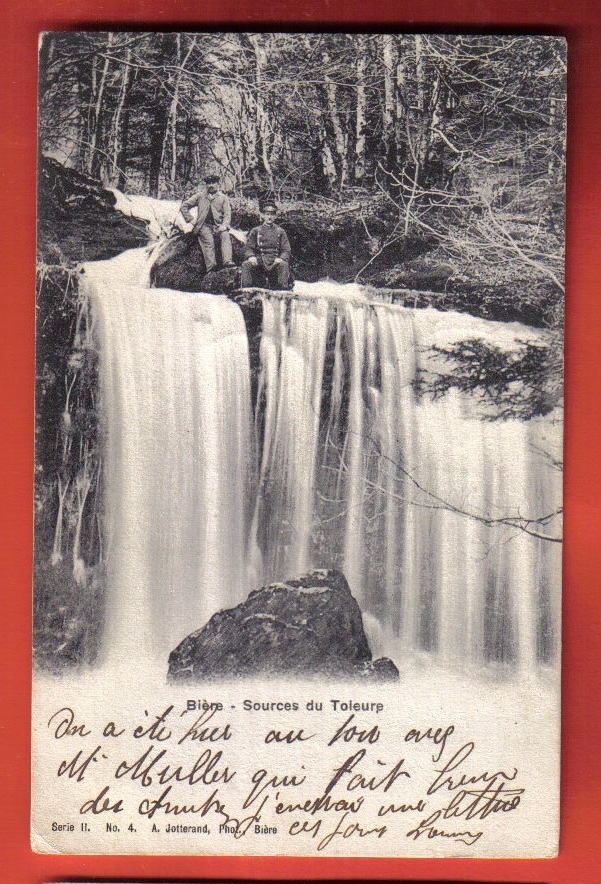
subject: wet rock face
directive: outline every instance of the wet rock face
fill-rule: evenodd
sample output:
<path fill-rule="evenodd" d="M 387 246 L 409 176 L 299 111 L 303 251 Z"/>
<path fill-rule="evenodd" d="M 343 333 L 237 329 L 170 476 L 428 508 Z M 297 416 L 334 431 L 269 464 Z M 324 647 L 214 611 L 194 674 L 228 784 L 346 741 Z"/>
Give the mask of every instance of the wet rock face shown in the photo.
<path fill-rule="evenodd" d="M 151 271 L 151 286 L 157 288 L 167 288 L 185 292 L 199 292 L 221 294 L 229 294 L 240 287 L 240 272 L 239 267 L 243 259 L 243 246 L 232 237 L 233 260 L 237 267 L 226 269 L 218 269 L 207 274 L 203 257 L 196 235 L 189 233 L 185 234 L 176 230 L 166 241 L 161 244 L 160 250 L 156 255 Z"/>
<path fill-rule="evenodd" d="M 235 608 L 216 613 L 204 627 L 185 638 L 169 657 L 169 679 L 179 681 L 275 675 L 301 678 L 319 675 L 345 679 L 396 680 L 399 672 L 391 661 L 384 659 L 372 662 L 372 656 L 363 628 L 361 613 L 343 574 L 334 570 L 313 570 L 300 578 L 267 586 L 250 593 L 246 601 Z"/>
<path fill-rule="evenodd" d="M 68 169 L 52 158 L 41 156 L 38 165 L 38 247 L 39 259 L 47 265 L 59 265 L 66 268 L 83 261 L 103 260 L 113 257 L 127 249 L 146 245 L 148 240 L 145 222 L 126 217 L 114 208 L 115 198 L 113 194 L 105 190 L 99 182 L 72 169 Z"/>

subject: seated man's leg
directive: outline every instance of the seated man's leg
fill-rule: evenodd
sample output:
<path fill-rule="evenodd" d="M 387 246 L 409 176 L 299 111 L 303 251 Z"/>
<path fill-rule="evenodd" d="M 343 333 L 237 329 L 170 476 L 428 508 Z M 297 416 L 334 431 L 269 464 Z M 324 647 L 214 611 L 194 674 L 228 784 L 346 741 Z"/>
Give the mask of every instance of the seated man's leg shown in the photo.
<path fill-rule="evenodd" d="M 287 289 L 289 282 L 289 265 L 283 261 L 275 265 L 275 269 L 277 273 L 277 282 L 278 288 L 282 290 Z"/>
<path fill-rule="evenodd" d="M 222 264 L 225 266 L 233 264 L 232 255 L 232 248 L 231 237 L 229 231 L 225 231 L 220 233 L 220 241 Z"/>
<path fill-rule="evenodd" d="M 200 229 L 198 235 L 199 244 L 203 255 L 207 274 L 216 267 L 215 246 L 213 229 L 208 225 L 203 225 Z"/>
<path fill-rule="evenodd" d="M 253 266 L 250 262 L 250 259 L 246 259 L 241 266 L 241 288 L 249 288 L 253 286 Z"/>

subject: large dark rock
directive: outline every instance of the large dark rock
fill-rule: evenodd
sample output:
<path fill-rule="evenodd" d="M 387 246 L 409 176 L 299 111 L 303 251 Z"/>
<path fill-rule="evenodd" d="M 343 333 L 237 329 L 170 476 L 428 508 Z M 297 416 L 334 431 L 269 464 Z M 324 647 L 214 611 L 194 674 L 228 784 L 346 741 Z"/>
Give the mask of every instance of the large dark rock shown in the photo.
<path fill-rule="evenodd" d="M 167 288 L 185 292 L 231 293 L 240 287 L 240 273 L 239 266 L 228 269 L 219 269 L 207 274 L 203 257 L 196 234 L 186 233 L 176 230 L 158 247 L 151 271 L 151 287 Z M 232 246 L 234 263 L 241 265 L 243 258 L 243 245 L 232 236 Z"/>
<path fill-rule="evenodd" d="M 320 675 L 346 679 L 392 680 L 398 678 L 398 671 L 391 661 L 384 659 L 372 662 L 372 655 L 363 628 L 361 612 L 342 573 L 335 570 L 313 570 L 300 578 L 270 585 L 250 593 L 246 601 L 235 608 L 216 613 L 204 627 L 185 638 L 169 656 L 169 678 L 177 681 L 277 675 L 302 678 Z"/>
<path fill-rule="evenodd" d="M 115 209 L 115 197 L 93 178 L 66 167 L 49 157 L 41 156 L 38 165 L 38 259 L 46 265 L 59 265 L 65 269 L 83 261 L 103 260 L 113 257 L 127 249 L 146 245 L 148 240 L 146 225 L 143 221 L 127 217 Z"/>

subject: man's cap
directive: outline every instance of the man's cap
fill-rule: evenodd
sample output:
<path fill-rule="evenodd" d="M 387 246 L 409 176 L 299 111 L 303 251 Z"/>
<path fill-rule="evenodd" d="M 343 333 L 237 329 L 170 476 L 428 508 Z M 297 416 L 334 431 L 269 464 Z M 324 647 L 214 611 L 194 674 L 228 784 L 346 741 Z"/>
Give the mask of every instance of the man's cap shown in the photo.
<path fill-rule="evenodd" d="M 220 176 L 214 173 L 209 173 L 204 176 L 204 182 L 207 183 L 218 183 L 220 180 Z"/>
<path fill-rule="evenodd" d="M 278 211 L 276 203 L 273 201 L 268 200 L 263 203 L 261 207 L 261 211 L 264 212 L 269 208 L 273 209 L 276 213 Z"/>

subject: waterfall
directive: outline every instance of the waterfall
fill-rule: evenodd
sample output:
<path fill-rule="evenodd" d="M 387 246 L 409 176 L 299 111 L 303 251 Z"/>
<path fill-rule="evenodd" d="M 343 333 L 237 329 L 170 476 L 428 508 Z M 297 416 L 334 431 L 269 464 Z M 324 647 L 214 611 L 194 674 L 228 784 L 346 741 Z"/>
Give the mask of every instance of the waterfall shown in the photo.
<path fill-rule="evenodd" d="M 84 292 L 90 298 L 101 355 L 101 389 L 106 430 L 105 479 L 108 578 L 105 654 L 113 657 L 142 652 L 162 659 L 187 634 L 203 625 L 214 612 L 242 601 L 253 587 L 296 576 L 313 566 L 342 568 L 361 607 L 374 654 L 389 654 L 398 663 L 423 656 L 449 666 L 508 666 L 524 671 L 556 658 L 559 613 L 560 545 L 538 537 L 532 526 L 559 507 L 561 480 L 545 450 L 556 431 L 549 420 L 483 420 L 474 403 L 452 391 L 435 400 L 415 395 L 416 370 L 433 344 L 480 336 L 513 347 L 525 329 L 463 315 L 370 302 L 357 286 L 297 284 L 293 298 L 265 294 L 254 415 L 247 332 L 240 306 L 225 297 L 148 288 L 144 260 L 138 251 L 115 261 L 86 265 Z"/>
<path fill-rule="evenodd" d="M 190 632 L 202 625 L 217 609 L 239 603 L 251 583 L 249 537 L 254 455 L 246 329 L 239 308 L 225 297 L 190 295 L 123 282 L 120 276 L 107 281 L 111 261 L 104 265 L 87 265 L 84 286 L 92 304 L 101 355 L 101 391 L 107 435 L 105 469 L 108 579 L 105 655 L 114 658 L 137 653 L 165 659 L 165 654 Z"/>
<path fill-rule="evenodd" d="M 507 344 L 513 331 L 474 318 L 367 302 L 346 287 L 321 285 L 298 287 L 307 300 L 267 303 L 264 336 L 270 353 L 261 366 L 265 405 L 264 452 L 270 452 L 261 467 L 259 544 L 267 555 L 265 580 L 283 579 L 308 564 L 293 551 L 311 549 L 308 565 L 342 568 L 361 606 L 373 649 L 399 660 L 409 653 L 431 655 L 447 665 L 491 663 L 527 669 L 551 654 L 556 642 L 560 568 L 558 545 L 526 533 L 527 522 L 555 511 L 561 492 L 561 477 L 541 452 L 541 421 L 482 421 L 458 394 L 450 392 L 437 401 L 416 398 L 413 386 L 418 358 L 454 322 Z M 300 394 L 301 404 L 287 390 Z M 295 447 L 302 441 L 302 455 Z"/>

